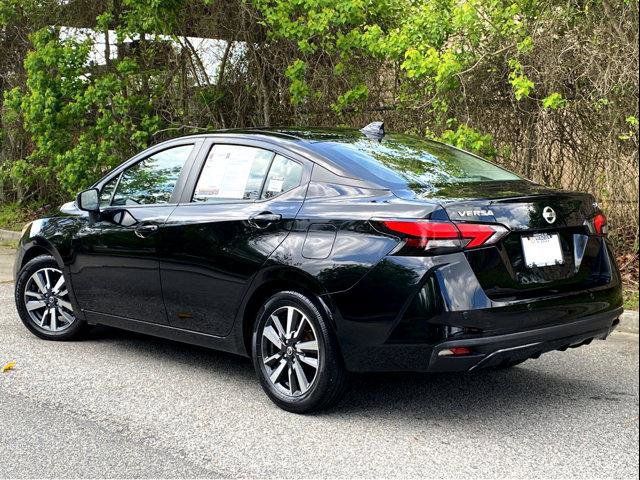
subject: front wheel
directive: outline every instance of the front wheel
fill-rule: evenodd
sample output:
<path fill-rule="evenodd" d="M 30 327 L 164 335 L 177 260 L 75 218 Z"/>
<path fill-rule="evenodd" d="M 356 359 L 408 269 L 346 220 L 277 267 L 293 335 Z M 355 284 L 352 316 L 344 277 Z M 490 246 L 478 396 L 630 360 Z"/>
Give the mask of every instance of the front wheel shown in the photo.
<path fill-rule="evenodd" d="M 345 391 L 347 374 L 344 368 L 335 337 L 326 318 L 309 298 L 297 292 L 285 291 L 272 296 L 259 311 L 252 338 L 252 355 L 256 372 L 264 390 L 274 403 L 285 410 L 296 413 L 307 413 L 328 408 L 336 403 Z"/>
<path fill-rule="evenodd" d="M 41 255 L 31 260 L 23 266 L 19 273 L 15 288 L 15 296 L 16 306 L 20 317 L 25 326 L 38 337 L 51 340 L 66 340 L 78 336 L 85 326 L 84 322 L 75 315 L 74 310 L 69 298 L 69 290 L 63 273 L 54 258 L 48 255 Z"/>

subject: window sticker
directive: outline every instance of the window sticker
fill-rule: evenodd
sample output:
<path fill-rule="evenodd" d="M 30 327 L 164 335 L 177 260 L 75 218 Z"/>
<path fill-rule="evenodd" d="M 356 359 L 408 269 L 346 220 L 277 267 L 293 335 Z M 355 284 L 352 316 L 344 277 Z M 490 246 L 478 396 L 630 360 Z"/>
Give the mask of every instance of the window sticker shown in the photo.
<path fill-rule="evenodd" d="M 268 192 L 275 192 L 279 193 L 282 192 L 284 183 L 284 178 L 280 177 L 281 178 L 271 178 L 267 187 Z"/>
<path fill-rule="evenodd" d="M 300 183 L 303 170 L 302 165 L 294 161 L 277 154 L 273 160 L 265 185 L 262 198 L 272 198 L 297 187 Z"/>
<path fill-rule="evenodd" d="M 217 145 L 211 152 L 204 166 L 198 182 L 194 197 L 200 201 L 217 198 L 238 199 L 249 199 L 253 196 L 257 198 L 258 192 L 272 154 L 271 152 L 256 148 L 240 146 Z"/>

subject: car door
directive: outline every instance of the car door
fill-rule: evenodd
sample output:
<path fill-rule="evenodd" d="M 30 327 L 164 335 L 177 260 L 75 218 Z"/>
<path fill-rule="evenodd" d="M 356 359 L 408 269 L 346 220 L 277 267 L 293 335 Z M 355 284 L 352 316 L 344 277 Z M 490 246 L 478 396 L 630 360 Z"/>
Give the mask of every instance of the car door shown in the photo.
<path fill-rule="evenodd" d="M 170 324 L 175 327 L 225 337 L 230 331 L 239 305 L 252 278 L 287 235 L 305 196 L 312 165 L 302 159 L 293 159 L 260 144 L 247 145 L 220 142 L 211 145 L 200 169 L 195 171 L 191 189 L 161 228 L 161 278 L 165 303 Z"/>
<path fill-rule="evenodd" d="M 101 185 L 101 210 L 98 218 L 90 222 L 76 234 L 73 240 L 75 256 L 70 266 L 71 280 L 79 304 L 89 318 L 107 315 L 166 325 L 167 319 L 161 293 L 158 253 L 158 230 L 176 206 L 180 188 L 197 151 L 198 142 L 176 142 L 153 150 L 129 162 Z"/>

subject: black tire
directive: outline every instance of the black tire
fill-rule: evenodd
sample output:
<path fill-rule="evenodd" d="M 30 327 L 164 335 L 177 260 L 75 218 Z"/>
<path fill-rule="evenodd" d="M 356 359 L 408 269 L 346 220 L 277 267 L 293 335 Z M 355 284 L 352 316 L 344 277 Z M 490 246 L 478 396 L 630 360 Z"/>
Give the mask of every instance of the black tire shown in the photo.
<path fill-rule="evenodd" d="M 307 413 L 327 409 L 336 404 L 344 394 L 347 384 L 347 375 L 334 333 L 327 318 L 310 298 L 300 293 L 293 291 L 283 291 L 270 297 L 258 312 L 252 335 L 252 357 L 258 378 L 265 392 L 276 405 L 285 410 L 295 413 Z M 304 343 L 310 344 L 314 342 L 299 341 L 292 349 L 294 353 L 289 357 L 284 353 L 275 353 L 283 356 L 275 360 L 276 364 L 272 370 L 264 361 L 264 349 L 269 348 L 278 351 L 277 347 L 262 335 L 267 322 L 273 322 L 272 315 L 279 315 L 283 310 L 287 311 L 292 306 L 297 312 L 300 323 L 304 323 L 301 316 L 302 314 L 312 327 L 301 334 L 315 336 L 317 341 L 317 369 L 303 365 L 304 358 L 314 360 L 314 354 L 311 350 L 308 357 L 297 348 Z M 288 382 L 289 393 L 285 392 L 282 385 L 277 385 L 268 378 L 274 374 L 283 359 L 287 362 L 283 369 L 292 370 L 295 374 L 288 373 Z M 314 375 L 305 392 L 298 377 L 296 378 L 296 367 L 304 367 Z M 287 348 L 283 341 L 281 351 L 286 352 Z M 296 394 L 291 393 L 294 384 L 297 389 Z M 304 373 L 306 381 L 311 376 Z M 302 363 L 299 357 L 304 357 Z M 297 341 L 292 337 L 291 342 Z"/>
<path fill-rule="evenodd" d="M 50 311 L 47 315 L 48 321 L 44 319 L 40 324 L 31 316 L 26 305 L 27 299 L 26 290 L 32 291 L 34 281 L 30 280 L 35 273 L 44 269 L 56 270 L 62 275 L 62 269 L 51 255 L 40 255 L 27 262 L 20 270 L 15 287 L 15 300 L 18 313 L 24 325 L 35 335 L 43 339 L 60 341 L 78 338 L 86 328 L 86 323 L 73 312 L 69 313 L 68 307 L 64 309 L 65 318 L 59 311 L 63 308 L 56 305 L 56 321 L 52 323 Z M 56 298 L 55 301 L 63 300 L 66 305 L 70 303 L 67 296 Z M 68 289 L 69 282 L 65 282 L 63 289 Z M 70 315 L 74 321 L 67 320 Z M 35 316 L 42 315 L 36 311 Z M 51 330 L 53 324 L 53 328 L 59 330 Z"/>

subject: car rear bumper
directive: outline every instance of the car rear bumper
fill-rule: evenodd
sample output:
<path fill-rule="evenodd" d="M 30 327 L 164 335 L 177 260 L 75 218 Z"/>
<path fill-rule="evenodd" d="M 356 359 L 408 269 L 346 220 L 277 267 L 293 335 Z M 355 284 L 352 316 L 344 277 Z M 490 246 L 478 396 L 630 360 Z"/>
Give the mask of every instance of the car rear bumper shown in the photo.
<path fill-rule="evenodd" d="M 490 367 L 495 367 L 505 363 L 529 359 L 538 357 L 543 353 L 555 350 L 564 350 L 585 345 L 596 339 L 605 339 L 619 322 L 618 318 L 624 309 L 620 308 L 611 311 L 590 316 L 573 322 L 525 331 L 501 335 L 450 341 L 436 345 L 431 352 L 428 371 L 464 371 Z M 455 347 L 468 347 L 474 354 L 461 356 L 442 355 Z"/>
<path fill-rule="evenodd" d="M 425 257 L 388 256 L 351 289 L 326 296 L 336 323 L 337 332 L 346 367 L 352 371 L 465 371 L 538 356 L 547 351 L 579 346 L 593 339 L 607 337 L 622 312 L 622 291 L 617 270 L 613 269 L 607 283 L 595 282 L 590 288 L 572 291 L 547 291 L 524 298 L 490 299 L 479 282 L 463 253 Z M 472 351 L 465 355 L 443 355 L 442 351 L 453 347 L 467 347 Z"/>
<path fill-rule="evenodd" d="M 469 336 L 432 345 L 394 344 L 350 348 L 346 359 L 348 369 L 352 371 L 402 371 L 425 372 L 461 372 L 496 366 L 506 363 L 538 357 L 543 353 L 555 350 L 564 350 L 588 344 L 595 339 L 605 339 L 616 327 L 623 308 L 616 309 L 586 317 L 571 322 L 500 335 L 484 336 Z M 445 353 L 456 347 L 467 347 L 472 353 L 458 356 Z"/>

